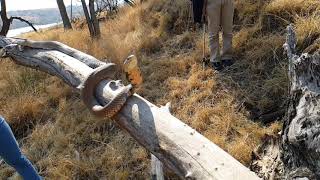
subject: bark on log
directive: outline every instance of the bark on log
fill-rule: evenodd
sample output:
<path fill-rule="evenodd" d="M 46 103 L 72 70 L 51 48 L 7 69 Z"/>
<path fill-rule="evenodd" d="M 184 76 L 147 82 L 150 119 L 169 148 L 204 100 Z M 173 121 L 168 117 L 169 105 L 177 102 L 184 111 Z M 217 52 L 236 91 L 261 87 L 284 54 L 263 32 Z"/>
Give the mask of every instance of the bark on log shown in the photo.
<path fill-rule="evenodd" d="M 122 128 L 124 129 L 143 146 L 163 162 L 163 164 L 175 172 L 181 179 L 196 179 L 239 180 L 251 180 L 259 179 L 256 175 L 231 156 L 216 145 L 187 125 L 167 112 L 165 112 L 153 104 L 136 94 L 129 98 L 124 106 L 118 114 L 114 117 L 114 121 Z M 26 47 L 25 44 L 21 44 L 21 39 L 0 37 L 0 47 L 4 47 L 2 52 L 13 59 L 17 63 L 43 71 L 59 77 L 72 87 L 80 89 L 84 78 L 88 76 L 94 70 L 73 56 L 74 53 L 66 54 L 62 52 L 48 48 L 33 48 L 32 44 Z M 96 96 L 101 103 L 105 103 L 110 95 L 116 93 L 117 88 L 112 89 L 106 85 L 110 82 L 106 80 L 101 82 L 96 91 Z"/>
<path fill-rule="evenodd" d="M 301 178 L 316 179 L 320 179 L 320 100 L 320 57 L 319 52 L 312 55 L 306 54 L 299 56 L 295 55 L 296 39 L 295 34 L 292 27 L 288 27 L 287 43 L 285 45 L 289 59 L 289 74 L 291 86 L 290 89 L 289 105 L 288 110 L 288 116 L 285 120 L 283 130 L 282 143 L 283 159 L 285 166 L 285 174 L 287 179 Z"/>
<path fill-rule="evenodd" d="M 159 159 L 151 153 L 151 179 L 154 180 L 164 180 L 163 165 Z M 160 109 L 161 110 L 167 113 L 170 113 L 171 104 L 169 101 L 165 106 L 161 106 Z"/>

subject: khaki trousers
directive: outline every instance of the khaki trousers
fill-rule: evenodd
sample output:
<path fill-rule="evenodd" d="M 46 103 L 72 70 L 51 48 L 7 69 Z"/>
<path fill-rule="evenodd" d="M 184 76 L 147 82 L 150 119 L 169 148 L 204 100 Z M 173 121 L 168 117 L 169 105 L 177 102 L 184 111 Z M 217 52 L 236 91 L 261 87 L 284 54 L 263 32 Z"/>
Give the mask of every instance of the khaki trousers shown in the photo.
<path fill-rule="evenodd" d="M 207 12 L 209 28 L 209 44 L 211 53 L 210 62 L 218 62 L 222 60 L 232 58 L 232 40 L 233 36 L 232 31 L 233 24 L 234 8 L 234 0 L 207 0 Z M 220 55 L 219 34 L 220 28 L 222 28 L 222 32 L 223 42 L 221 54 Z"/>

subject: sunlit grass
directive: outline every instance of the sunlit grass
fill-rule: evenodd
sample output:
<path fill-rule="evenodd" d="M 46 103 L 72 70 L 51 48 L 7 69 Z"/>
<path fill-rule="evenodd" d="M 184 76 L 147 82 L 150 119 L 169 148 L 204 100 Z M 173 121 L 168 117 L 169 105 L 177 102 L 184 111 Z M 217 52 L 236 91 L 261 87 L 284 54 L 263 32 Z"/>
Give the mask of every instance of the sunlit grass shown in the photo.
<path fill-rule="evenodd" d="M 153 0 L 133 8 L 128 7 L 121 9 L 117 17 L 101 24 L 102 39 L 95 41 L 90 39 L 86 26 L 67 32 L 62 29 L 53 29 L 40 34 L 30 33 L 24 37 L 39 40 L 53 40 L 62 42 L 105 61 L 115 62 L 120 68 L 124 59 L 132 53 L 138 56 L 145 81 L 139 94 L 158 105 L 163 105 L 167 102 L 172 102 L 172 110 L 174 115 L 197 130 L 246 165 L 250 163 L 252 150 L 258 145 L 265 134 L 276 134 L 281 128 L 281 122 L 265 125 L 249 119 L 248 110 L 241 105 L 245 101 L 264 111 L 283 106 L 287 91 L 286 57 L 283 53 L 282 45 L 285 39 L 283 31 L 279 32 L 268 28 L 274 26 L 264 24 L 265 20 L 276 15 L 295 25 L 297 32 L 300 49 L 319 47 L 319 14 L 314 10 L 320 8 L 318 0 L 302 1 L 274 0 L 269 3 L 263 0 L 253 3 L 249 0 L 236 1 L 237 11 L 234 44 L 236 62 L 234 66 L 220 73 L 214 72 L 210 69 L 203 69 L 201 63 L 203 42 L 201 32 L 186 30 L 187 6 L 184 0 L 172 1 Z M 125 133 L 119 129 L 109 120 L 94 119 L 85 108 L 76 92 L 56 78 L 43 73 L 17 66 L 6 59 L 0 62 L 0 99 L 2 104 L 0 111 L 8 120 L 22 144 L 23 150 L 36 165 L 42 176 L 53 179 L 149 179 L 149 154 Z M 3 164 L 0 170 L 0 178 L 11 177 L 14 171 Z M 275 27 L 285 27 L 285 23 Z"/>

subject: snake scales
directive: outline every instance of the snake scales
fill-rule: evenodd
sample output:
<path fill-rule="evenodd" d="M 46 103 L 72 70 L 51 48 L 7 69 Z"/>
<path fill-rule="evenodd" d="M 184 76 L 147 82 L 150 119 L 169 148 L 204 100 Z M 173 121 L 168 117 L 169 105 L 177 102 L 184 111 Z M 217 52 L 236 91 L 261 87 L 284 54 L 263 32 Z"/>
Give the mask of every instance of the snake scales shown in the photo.
<path fill-rule="evenodd" d="M 110 79 L 114 76 L 115 70 L 115 64 L 111 63 L 106 64 L 95 69 L 95 71 L 88 76 L 84 82 L 81 96 L 86 106 L 90 109 L 91 113 L 98 117 L 102 117 L 109 118 L 113 117 L 117 112 L 119 112 L 123 105 L 125 104 L 126 100 L 131 94 L 130 90 L 133 89 L 131 85 L 120 87 L 120 91 L 118 91 L 116 95 L 106 104 L 108 105 L 103 106 L 98 102 L 95 96 L 95 91 L 97 87 L 101 81 L 106 79 Z M 114 81 L 110 81 L 108 84 L 110 87 L 112 83 L 117 83 Z"/>
<path fill-rule="evenodd" d="M 33 41 L 22 39 L 18 39 L 17 44 L 24 47 L 29 47 L 39 49 L 52 50 L 56 50 L 73 57 L 77 59 L 85 64 L 95 70 L 85 79 L 83 83 L 83 87 L 81 90 L 81 96 L 84 103 L 89 109 L 92 114 L 98 117 L 110 118 L 117 114 L 125 103 L 127 98 L 131 95 L 132 85 L 124 86 L 117 86 L 115 81 L 111 80 L 113 78 L 115 73 L 115 64 L 111 63 L 107 64 L 96 59 L 95 58 L 75 49 L 69 47 L 61 43 L 52 41 Z M 107 85 L 110 87 L 112 85 L 116 85 L 118 89 L 115 94 L 104 107 L 98 101 L 95 95 L 95 91 L 97 87 L 102 80 L 110 80 Z"/>

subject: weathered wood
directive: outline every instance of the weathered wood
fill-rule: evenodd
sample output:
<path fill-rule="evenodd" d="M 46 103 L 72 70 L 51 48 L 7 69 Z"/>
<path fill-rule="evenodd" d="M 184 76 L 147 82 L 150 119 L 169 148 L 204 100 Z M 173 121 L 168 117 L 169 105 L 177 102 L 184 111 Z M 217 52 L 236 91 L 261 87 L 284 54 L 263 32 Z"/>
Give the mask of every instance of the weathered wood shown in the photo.
<path fill-rule="evenodd" d="M 289 74 L 291 86 L 290 91 L 288 112 L 288 116 L 285 120 L 283 130 L 282 142 L 283 160 L 285 167 L 285 174 L 287 179 L 301 178 L 316 179 L 320 179 L 320 109 L 320 56 L 318 52 L 312 55 L 306 54 L 299 56 L 295 55 L 296 38 L 292 27 L 289 25 L 288 30 L 287 42 L 285 45 L 289 59 Z"/>
<path fill-rule="evenodd" d="M 263 140 L 263 143 L 258 147 L 256 149 L 252 154 L 252 162 L 250 166 L 250 169 L 257 173 L 260 177 L 262 177 L 267 180 L 282 179 L 284 179 L 283 172 L 283 164 L 281 160 L 280 143 L 280 138 L 277 136 L 272 136 L 266 135 Z"/>
<path fill-rule="evenodd" d="M 169 113 L 162 110 L 138 95 L 134 94 L 129 98 L 124 106 L 118 114 L 114 117 L 114 121 L 122 128 L 124 129 L 143 146 L 163 162 L 164 165 L 174 171 L 177 175 L 183 179 L 193 179 L 244 180 L 259 179 L 256 175 L 226 152 L 193 129 Z M 17 63 L 43 71 L 59 77 L 72 87 L 80 89 L 83 79 L 94 70 L 75 58 L 56 50 L 51 50 L 27 47 L 22 47 L 13 43 L 20 43 L 12 38 L 0 37 L 0 47 L 6 47 L 2 50 Z M 96 95 L 100 102 L 106 105 L 108 97 L 117 91 L 116 87 L 112 89 L 107 85 L 108 81 L 106 80 L 101 82 L 96 91 Z"/>
<path fill-rule="evenodd" d="M 251 167 L 256 173 L 262 176 L 266 179 L 309 179 L 311 180 L 320 179 L 320 131 L 320 71 L 320 56 L 318 51 L 314 55 L 304 54 L 300 56 L 296 55 L 296 40 L 295 33 L 292 26 L 288 26 L 287 31 L 287 38 L 284 46 L 289 60 L 288 73 L 290 85 L 289 93 L 287 115 L 284 121 L 282 133 L 282 137 L 268 137 L 264 143 L 259 148 L 256 152 Z"/>
<path fill-rule="evenodd" d="M 157 157 L 152 154 L 151 155 L 151 179 L 154 180 L 164 180 L 163 167 L 162 163 L 161 162 Z"/>
<path fill-rule="evenodd" d="M 92 68 L 95 68 L 107 64 L 105 63 L 100 61 L 92 56 L 91 56 L 80 51 L 65 45 L 62 43 L 55 41 L 35 41 L 23 39 L 6 39 L 7 43 L 14 44 L 18 44 L 22 46 L 23 47 L 29 47 L 38 49 L 51 50 L 55 50 L 61 52 L 78 60 L 82 62 L 88 66 Z"/>
<path fill-rule="evenodd" d="M 157 157 L 152 154 L 151 155 L 151 179 L 154 180 L 164 180 L 163 168 L 163 164 L 161 162 Z M 161 106 L 160 109 L 161 110 L 167 113 L 170 113 L 171 104 L 169 101 L 165 106 Z"/>

